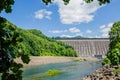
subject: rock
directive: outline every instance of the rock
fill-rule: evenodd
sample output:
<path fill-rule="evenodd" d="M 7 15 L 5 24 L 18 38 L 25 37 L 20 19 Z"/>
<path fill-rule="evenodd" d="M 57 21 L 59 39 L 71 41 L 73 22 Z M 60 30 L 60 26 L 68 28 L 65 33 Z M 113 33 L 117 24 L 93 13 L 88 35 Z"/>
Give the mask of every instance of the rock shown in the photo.
<path fill-rule="evenodd" d="M 114 73 L 113 70 L 117 68 L 120 68 L 120 66 L 112 66 L 106 65 L 98 69 L 94 72 L 89 75 L 86 76 L 88 77 L 84 77 L 86 78 L 81 80 L 120 80 L 120 74 Z"/>
<path fill-rule="evenodd" d="M 116 65 L 114 66 L 113 67 L 113 68 L 118 69 L 120 68 L 118 67 L 120 66 Z"/>
<path fill-rule="evenodd" d="M 114 80 L 120 80 L 120 78 L 119 77 L 115 77 Z"/>

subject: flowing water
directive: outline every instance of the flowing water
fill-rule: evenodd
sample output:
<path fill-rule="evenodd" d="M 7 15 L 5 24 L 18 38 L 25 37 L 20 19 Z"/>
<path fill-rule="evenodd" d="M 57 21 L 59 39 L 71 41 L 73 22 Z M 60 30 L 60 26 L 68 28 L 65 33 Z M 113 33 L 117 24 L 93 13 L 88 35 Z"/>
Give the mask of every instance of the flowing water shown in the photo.
<path fill-rule="evenodd" d="M 79 80 L 83 77 L 94 71 L 99 67 L 101 66 L 100 62 L 66 62 L 62 63 L 59 63 L 49 64 L 37 66 L 32 67 L 28 67 L 24 69 L 23 80 Z M 56 69 L 61 71 L 64 73 L 51 77 L 44 77 L 45 72 L 46 72 L 51 69 Z"/>

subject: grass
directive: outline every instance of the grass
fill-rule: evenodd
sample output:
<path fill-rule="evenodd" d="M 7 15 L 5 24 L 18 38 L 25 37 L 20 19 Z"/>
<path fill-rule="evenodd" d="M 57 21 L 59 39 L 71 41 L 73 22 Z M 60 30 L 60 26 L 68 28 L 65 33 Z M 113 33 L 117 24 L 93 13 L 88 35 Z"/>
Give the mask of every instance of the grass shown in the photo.
<path fill-rule="evenodd" d="M 45 73 L 47 77 L 48 76 L 55 76 L 62 73 L 60 70 L 52 69 L 50 70 L 49 70 Z"/>
<path fill-rule="evenodd" d="M 81 58 L 74 60 L 74 62 L 80 62 L 85 61 Z"/>
<path fill-rule="evenodd" d="M 55 76 L 63 73 L 64 72 L 59 71 L 61 70 L 52 69 L 50 70 L 46 71 L 48 72 L 43 73 L 43 75 L 38 77 L 32 77 L 32 80 L 44 80 L 46 78 Z"/>
<path fill-rule="evenodd" d="M 120 74 L 120 69 L 114 69 L 113 72 L 116 73 Z"/>

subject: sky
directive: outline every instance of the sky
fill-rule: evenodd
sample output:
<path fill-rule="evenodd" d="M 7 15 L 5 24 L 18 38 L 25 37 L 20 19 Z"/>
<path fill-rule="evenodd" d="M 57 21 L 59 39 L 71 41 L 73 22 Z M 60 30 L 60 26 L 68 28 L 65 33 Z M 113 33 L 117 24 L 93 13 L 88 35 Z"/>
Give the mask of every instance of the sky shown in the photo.
<path fill-rule="evenodd" d="M 119 6 L 120 0 L 110 0 L 112 1 L 108 4 L 107 4 L 100 6 L 99 5 L 97 1 L 98 0 L 93 0 L 95 1 L 89 4 L 85 3 L 84 0 L 70 0 L 69 4 L 65 6 L 62 0 L 56 0 L 47 6 L 40 0 L 15 0 L 15 4 L 12 7 L 12 13 L 10 13 L 8 14 L 3 11 L 2 10 L 1 16 L 7 19 L 14 24 L 21 28 L 26 29 L 37 29 L 41 31 L 44 34 L 49 37 L 68 37 L 81 36 L 89 38 L 105 38 L 109 37 L 108 33 L 114 22 L 119 21 L 120 21 L 120 4 Z"/>

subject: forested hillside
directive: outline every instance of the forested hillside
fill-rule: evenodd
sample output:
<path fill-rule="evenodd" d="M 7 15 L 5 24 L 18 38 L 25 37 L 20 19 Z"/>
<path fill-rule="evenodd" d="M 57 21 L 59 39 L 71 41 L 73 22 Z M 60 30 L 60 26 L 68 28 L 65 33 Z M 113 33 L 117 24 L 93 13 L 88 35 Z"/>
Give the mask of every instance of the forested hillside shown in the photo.
<path fill-rule="evenodd" d="M 57 36 L 59 37 L 55 37 L 55 39 L 80 39 L 85 38 L 87 37 L 80 36 L 68 37 L 61 37 Z"/>
<path fill-rule="evenodd" d="M 26 30 L 18 28 L 18 27 L 6 20 L 6 22 L 1 24 L 5 24 L 5 29 L 4 27 L 5 31 L 6 31 L 11 34 L 12 32 L 11 28 L 13 28 L 17 31 L 19 35 L 22 40 L 22 41 L 18 47 L 11 45 L 10 49 L 9 47 L 10 52 L 14 53 L 15 54 L 16 54 L 18 50 L 24 54 L 26 54 L 34 56 L 77 56 L 76 53 L 71 46 L 69 46 L 61 42 L 59 42 L 53 39 L 47 37 L 38 30 L 33 29 L 29 30 Z"/>

